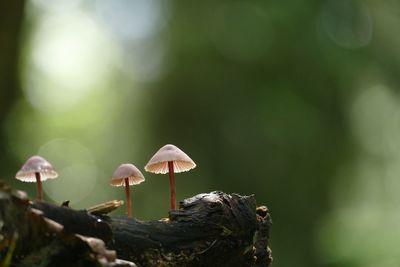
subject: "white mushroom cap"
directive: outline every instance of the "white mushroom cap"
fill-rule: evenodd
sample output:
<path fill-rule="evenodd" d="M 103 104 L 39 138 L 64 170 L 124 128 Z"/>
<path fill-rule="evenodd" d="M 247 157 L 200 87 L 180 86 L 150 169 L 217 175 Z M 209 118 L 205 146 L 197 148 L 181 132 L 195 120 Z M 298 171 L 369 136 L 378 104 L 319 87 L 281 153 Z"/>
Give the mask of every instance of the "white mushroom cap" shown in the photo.
<path fill-rule="evenodd" d="M 36 182 L 36 178 L 35 173 L 40 173 L 41 179 L 41 181 L 44 181 L 48 179 L 53 179 L 58 177 L 58 173 L 54 170 L 52 165 L 46 160 L 43 158 L 39 156 L 31 156 L 33 157 L 29 158 L 19 171 L 18 171 L 16 175 L 16 179 L 26 182 Z"/>
<path fill-rule="evenodd" d="M 136 185 L 141 183 L 146 180 L 145 179 L 143 175 L 137 167 L 136 167 L 132 164 L 121 164 L 116 170 L 113 175 L 110 184 L 113 186 L 121 186 L 125 185 L 125 178 L 128 178 L 129 182 L 129 185 Z"/>
<path fill-rule="evenodd" d="M 169 171 L 168 164 L 169 161 L 173 162 L 174 169 L 174 173 L 178 173 L 188 171 L 196 167 L 196 165 L 192 159 L 185 153 L 177 147 L 171 144 L 167 144 L 158 150 L 150 160 L 145 167 L 146 171 L 158 174 L 164 174 Z"/>

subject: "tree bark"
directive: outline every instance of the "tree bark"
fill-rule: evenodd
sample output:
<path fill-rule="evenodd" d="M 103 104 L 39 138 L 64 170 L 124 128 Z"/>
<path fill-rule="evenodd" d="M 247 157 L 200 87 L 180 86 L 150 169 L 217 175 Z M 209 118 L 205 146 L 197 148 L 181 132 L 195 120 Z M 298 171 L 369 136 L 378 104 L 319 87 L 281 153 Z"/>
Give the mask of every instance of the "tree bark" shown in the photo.
<path fill-rule="evenodd" d="M 118 258 L 134 263 L 138 266 L 269 266 L 272 260 L 271 253 L 268 247 L 269 231 L 271 224 L 270 216 L 266 207 L 256 208 L 254 196 L 242 196 L 235 194 L 226 194 L 222 192 L 212 192 L 205 194 L 200 194 L 180 202 L 179 210 L 171 211 L 168 218 L 156 221 L 142 222 L 132 218 L 90 214 L 85 210 L 76 210 L 39 201 L 32 203 L 11 195 L 2 193 L 0 199 L 1 212 L 0 217 L 4 224 L 2 235 L 8 240 L 12 240 L 12 234 L 17 233 L 21 242 L 17 242 L 13 258 L 13 265 L 18 266 L 28 258 L 37 255 L 37 261 L 41 262 L 41 266 L 63 266 L 59 265 L 43 264 L 45 260 L 61 260 L 57 257 L 49 257 L 50 252 L 54 252 L 53 242 L 57 244 L 57 250 L 70 251 L 72 246 L 74 252 L 71 258 L 63 257 L 64 261 L 69 261 L 70 266 L 77 265 L 78 259 L 96 258 L 107 259 L 107 264 L 128 264 L 112 262 L 111 250 L 115 250 Z M 103 248 L 99 256 L 90 246 L 82 248 L 82 238 L 77 238 L 77 234 L 97 238 L 105 242 L 107 249 Z M 32 216 L 36 210 L 41 210 L 43 219 L 54 221 L 53 226 L 58 232 L 49 236 L 44 230 L 38 231 L 43 225 L 47 226 L 44 220 L 39 223 Z M 0 247 L 1 255 L 5 255 L 7 250 Z M 47 248 L 49 253 L 37 254 Z M 54 225 L 62 225 L 62 230 L 58 227 Z M 75 241 L 70 243 L 66 239 Z M 25 219 L 21 220 L 22 213 Z"/>

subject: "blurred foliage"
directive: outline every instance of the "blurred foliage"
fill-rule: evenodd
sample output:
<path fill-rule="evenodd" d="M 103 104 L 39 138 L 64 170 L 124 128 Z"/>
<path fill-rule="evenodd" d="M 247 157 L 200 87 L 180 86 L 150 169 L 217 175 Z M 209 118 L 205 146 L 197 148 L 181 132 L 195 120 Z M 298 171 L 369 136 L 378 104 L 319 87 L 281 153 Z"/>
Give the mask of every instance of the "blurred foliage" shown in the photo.
<path fill-rule="evenodd" d="M 34 186 L 17 182 L 13 178 L 19 166 L 31 155 L 40 154 L 53 163 L 60 173 L 60 178 L 44 183 L 46 199 L 59 203 L 69 198 L 73 207 L 82 208 L 107 200 L 124 198 L 124 191 L 108 185 L 114 169 L 121 163 L 130 162 L 142 169 L 155 151 L 165 143 L 173 143 L 189 154 L 199 166 L 193 171 L 177 175 L 177 198 L 182 199 L 201 192 L 217 190 L 255 195 L 259 203 L 269 206 L 273 216 L 272 247 L 276 265 L 281 267 L 306 266 L 392 267 L 400 264 L 397 248 L 400 232 L 397 222 L 399 211 L 400 138 L 399 51 L 400 2 L 394 1 L 370 1 L 332 0 L 300 2 L 292 1 L 201 1 L 120 0 L 62 1 L 31 0 L 24 5 L 19 1 L 4 2 L 0 9 L 0 70 L 1 176 L 9 183 L 34 195 Z M 168 215 L 168 178 L 146 173 L 146 182 L 132 189 L 134 214 L 139 219 L 155 219 Z"/>

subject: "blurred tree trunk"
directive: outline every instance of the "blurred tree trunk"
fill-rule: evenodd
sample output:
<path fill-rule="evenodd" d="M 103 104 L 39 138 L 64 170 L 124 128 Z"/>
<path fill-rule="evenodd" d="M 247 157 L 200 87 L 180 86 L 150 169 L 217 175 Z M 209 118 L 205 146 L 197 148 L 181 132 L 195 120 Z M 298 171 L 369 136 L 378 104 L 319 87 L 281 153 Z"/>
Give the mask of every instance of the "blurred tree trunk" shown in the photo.
<path fill-rule="evenodd" d="M 6 1 L 0 1 L 0 125 L 3 125 L 4 121 L 18 96 L 20 91 L 20 87 L 18 75 L 20 42 L 22 25 L 24 14 L 25 0 L 18 0 Z M 5 166 L 9 166 L 9 160 L 6 155 L 10 154 L 5 152 L 7 149 L 5 145 L 4 135 L 2 131 L 0 131 L 0 151 L 3 160 L 1 164 Z"/>

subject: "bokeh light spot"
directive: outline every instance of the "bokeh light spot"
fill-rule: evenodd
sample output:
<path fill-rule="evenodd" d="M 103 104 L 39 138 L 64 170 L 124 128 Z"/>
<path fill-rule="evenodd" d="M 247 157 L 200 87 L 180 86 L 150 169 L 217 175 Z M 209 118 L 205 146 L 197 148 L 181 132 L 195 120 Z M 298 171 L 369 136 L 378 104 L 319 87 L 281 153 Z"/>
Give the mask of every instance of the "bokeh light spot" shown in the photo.
<path fill-rule="evenodd" d="M 111 51 L 118 51 L 111 40 L 93 19 L 81 12 L 76 12 L 58 16 L 49 15 L 40 20 L 32 38 L 32 45 L 28 59 L 27 66 L 24 72 L 23 87 L 30 103 L 35 107 L 44 112 L 65 111 L 72 108 L 85 99 L 90 91 L 100 86 L 103 81 L 108 79 L 115 57 Z"/>
<path fill-rule="evenodd" d="M 89 149 L 76 141 L 65 139 L 55 139 L 43 145 L 39 150 L 38 154 L 43 156 L 51 162 L 56 170 L 59 174 L 58 178 L 44 184 L 44 190 L 54 201 L 59 203 L 66 200 L 70 200 L 76 203 L 88 197 L 92 192 L 98 180 L 96 164 Z"/>
<path fill-rule="evenodd" d="M 62 203 L 63 201 L 70 200 L 76 205 L 76 203 L 90 196 L 96 184 L 97 178 L 97 173 L 95 167 L 88 165 L 79 164 L 75 165 L 72 165 L 63 169 L 58 170 L 59 176 L 57 179 L 50 180 L 43 183 L 43 187 L 46 194 L 50 196 L 51 199 L 57 203 Z"/>
<path fill-rule="evenodd" d="M 393 94 L 388 88 L 383 85 L 378 85 L 362 90 L 353 103 L 351 111 L 352 119 L 352 126 L 354 134 L 364 149 L 377 155 L 388 155 L 399 154 L 400 144 L 400 98 Z"/>
<path fill-rule="evenodd" d="M 158 32 L 160 30 L 160 26 L 164 24 L 159 22 L 164 18 L 162 11 L 161 1 L 157 0 L 121 0 L 117 1 L 97 0 L 95 3 L 95 8 L 96 12 L 102 19 L 112 30 L 117 36 L 124 40 L 131 41 L 136 41 L 147 38 Z"/>
<path fill-rule="evenodd" d="M 373 25 L 371 15 L 368 6 L 362 4 L 361 1 L 333 0 L 327 0 L 323 6 L 321 12 L 321 24 L 324 31 L 331 40 L 338 45 L 344 48 L 359 48 L 368 45 L 372 37 L 373 29 Z"/>

